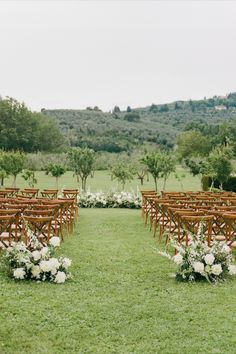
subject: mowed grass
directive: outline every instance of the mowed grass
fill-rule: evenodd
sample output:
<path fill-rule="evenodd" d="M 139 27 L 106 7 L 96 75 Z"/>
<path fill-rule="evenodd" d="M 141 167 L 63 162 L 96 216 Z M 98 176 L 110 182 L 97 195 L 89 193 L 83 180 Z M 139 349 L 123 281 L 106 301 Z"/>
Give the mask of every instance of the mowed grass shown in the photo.
<path fill-rule="evenodd" d="M 18 353 L 22 354 L 33 353 L 82 353 L 133 353 L 137 354 L 158 353 L 166 354 L 175 353 L 187 354 L 198 353 L 235 353 L 236 343 L 235 329 L 236 325 L 235 307 L 236 303 L 236 280 L 230 280 L 217 286 L 213 286 L 206 283 L 186 284 L 177 282 L 172 275 L 176 268 L 169 260 L 158 255 L 156 251 L 156 245 L 147 228 L 144 227 L 139 211 L 122 209 L 81 209 L 78 227 L 73 235 L 67 237 L 59 251 L 73 260 L 72 272 L 74 279 L 62 285 L 28 282 L 18 282 L 8 278 L 4 272 L 0 272 L 0 319 L 0 353 Z"/>
<path fill-rule="evenodd" d="M 120 186 L 116 180 L 111 181 L 111 177 L 108 171 L 95 171 L 94 177 L 89 176 L 87 182 L 87 188 L 93 192 L 102 191 L 107 192 L 115 190 L 120 190 Z M 194 177 L 190 175 L 188 171 L 184 171 L 182 167 L 178 166 L 177 169 L 177 173 L 180 175 L 184 174 L 185 176 L 182 180 L 183 187 L 180 183 L 176 178 L 173 173 L 167 181 L 166 190 L 175 191 L 182 190 L 182 187 L 185 191 L 192 190 L 200 190 L 200 181 L 198 177 Z M 127 183 L 125 187 L 126 191 L 148 190 L 155 188 L 152 176 L 150 174 L 148 182 L 145 177 L 144 185 L 141 187 L 140 181 L 136 178 L 132 181 Z M 47 176 L 44 171 L 36 172 L 36 178 L 38 182 L 35 188 L 43 189 L 46 188 L 56 188 L 56 179 L 50 176 Z M 59 189 L 70 188 L 81 188 L 81 184 L 77 182 L 76 177 L 74 177 L 72 172 L 66 172 L 59 180 Z M 28 188 L 27 182 L 19 175 L 17 178 L 17 187 L 22 188 Z M 5 186 L 12 187 L 12 178 L 5 179 Z M 163 181 L 161 178 L 158 183 L 158 188 L 160 192 L 163 188 Z"/>

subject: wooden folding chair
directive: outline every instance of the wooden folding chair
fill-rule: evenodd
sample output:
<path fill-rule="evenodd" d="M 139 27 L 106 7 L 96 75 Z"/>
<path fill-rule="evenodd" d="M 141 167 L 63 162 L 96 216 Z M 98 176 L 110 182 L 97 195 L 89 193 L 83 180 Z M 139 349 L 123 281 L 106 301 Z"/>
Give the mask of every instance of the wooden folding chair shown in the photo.
<path fill-rule="evenodd" d="M 2 248 L 6 248 L 9 246 L 11 246 L 11 242 L 14 241 L 19 241 L 21 237 L 21 234 L 18 234 L 18 230 L 17 226 L 18 220 L 15 216 L 16 215 L 0 215 L 0 247 Z"/>
<path fill-rule="evenodd" d="M 41 192 L 42 197 L 47 197 L 45 198 L 53 199 L 57 198 L 58 194 L 58 189 L 45 189 L 42 191 Z"/>
<path fill-rule="evenodd" d="M 24 220 L 27 224 L 30 229 L 35 235 L 38 239 L 40 243 L 44 246 L 48 243 L 50 239 L 53 235 L 53 231 L 51 225 L 53 220 L 53 216 L 30 216 L 24 215 Z"/>
<path fill-rule="evenodd" d="M 212 215 L 207 215 L 209 216 L 204 215 L 200 216 L 188 216 L 182 215 L 181 218 L 181 222 L 183 225 L 183 238 L 185 238 L 185 242 L 187 246 L 189 243 L 190 237 L 190 233 L 195 234 L 198 232 L 200 225 L 201 224 L 203 228 L 203 232 L 205 235 L 208 246 L 210 246 L 212 237 L 212 225 L 214 216 Z"/>
<path fill-rule="evenodd" d="M 226 241 L 229 247 L 236 248 L 236 213 L 225 213 L 221 215 L 225 223 L 225 227 L 224 234 L 225 232 Z"/>

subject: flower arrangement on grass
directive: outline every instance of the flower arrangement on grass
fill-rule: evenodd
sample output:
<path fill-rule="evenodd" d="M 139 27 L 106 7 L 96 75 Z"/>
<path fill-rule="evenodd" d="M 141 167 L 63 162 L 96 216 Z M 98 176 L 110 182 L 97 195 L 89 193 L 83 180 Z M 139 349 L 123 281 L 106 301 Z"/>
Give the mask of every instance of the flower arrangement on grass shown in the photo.
<path fill-rule="evenodd" d="M 71 265 L 71 260 L 63 257 L 58 258 L 54 257 L 55 250 L 60 246 L 60 238 L 55 236 L 51 238 L 48 246 L 43 246 L 31 232 L 29 245 L 27 247 L 23 242 L 13 243 L 12 246 L 7 248 L 5 257 L 10 269 L 11 276 L 18 280 L 30 279 L 40 281 L 47 281 L 59 284 L 64 282 L 71 277 L 71 276 L 68 270 Z"/>
<path fill-rule="evenodd" d="M 78 206 L 86 208 L 94 208 L 92 207 L 101 208 L 124 208 L 137 209 L 141 208 L 141 199 L 139 195 L 132 192 L 116 192 L 106 193 L 102 192 L 92 193 L 88 191 L 78 196 Z"/>
<path fill-rule="evenodd" d="M 211 247 L 208 246 L 201 225 L 198 232 L 199 233 L 190 235 L 190 240 L 188 245 L 184 245 L 172 240 L 174 246 L 178 253 L 173 258 L 170 254 L 164 253 L 160 253 L 173 261 L 178 265 L 178 269 L 176 273 L 176 279 L 182 281 L 195 281 L 205 279 L 211 283 L 216 283 L 225 279 L 229 275 L 236 275 L 236 266 L 233 264 L 234 260 L 230 247 L 225 242 L 213 241 Z"/>

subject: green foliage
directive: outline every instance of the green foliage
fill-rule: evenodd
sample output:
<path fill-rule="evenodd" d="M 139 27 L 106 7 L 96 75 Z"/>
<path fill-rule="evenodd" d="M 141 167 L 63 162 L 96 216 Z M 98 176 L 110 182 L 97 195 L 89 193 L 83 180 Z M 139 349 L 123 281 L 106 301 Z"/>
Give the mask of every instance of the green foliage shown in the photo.
<path fill-rule="evenodd" d="M 218 148 L 212 151 L 207 160 L 207 167 L 205 172 L 209 174 L 213 181 L 216 179 L 219 181 L 220 185 L 220 189 L 223 189 L 223 183 L 227 181 L 229 178 L 233 170 L 231 160 L 233 156 L 232 149 L 231 149 L 227 147 L 222 147 L 224 148 Z"/>
<path fill-rule="evenodd" d="M 4 171 L 5 171 L 5 175 L 9 175 L 13 176 L 13 185 L 16 186 L 16 178 L 19 173 L 23 170 L 25 162 L 25 154 L 21 152 L 18 151 L 14 152 L 8 152 L 2 151 L 0 154 L 0 169 Z"/>
<path fill-rule="evenodd" d="M 138 122 L 140 121 L 140 117 L 139 113 L 132 111 L 134 112 L 132 112 L 125 114 L 124 119 L 125 120 L 127 120 L 129 122 Z"/>
<path fill-rule="evenodd" d="M 35 172 L 30 170 L 24 170 L 22 176 L 25 181 L 28 181 L 29 187 L 33 187 L 32 188 L 37 184 L 37 180 L 35 176 Z"/>
<path fill-rule="evenodd" d="M 198 131 L 191 131 L 183 132 L 177 139 L 178 148 L 177 152 L 180 158 L 181 159 L 185 159 L 189 157 L 196 156 L 206 156 L 209 152 L 211 149 L 211 145 L 208 138 Z"/>
<path fill-rule="evenodd" d="M 68 152 L 68 156 L 70 163 L 71 167 L 75 174 L 81 178 L 82 184 L 82 189 L 86 191 L 86 183 L 87 177 L 91 174 L 95 160 L 95 153 L 92 149 L 86 148 L 73 148 Z"/>
<path fill-rule="evenodd" d="M 115 106 L 113 110 L 113 113 L 120 113 L 120 109 L 119 106 Z"/>
<path fill-rule="evenodd" d="M 175 171 L 175 161 L 173 157 L 164 151 L 158 151 L 147 155 L 141 159 L 142 163 L 147 166 L 147 169 L 149 173 L 153 176 L 156 190 L 157 190 L 157 181 L 160 177 L 164 178 L 164 185 L 163 187 L 165 188 L 166 181 L 170 174 L 170 173 Z"/>
<path fill-rule="evenodd" d="M 64 140 L 55 121 L 46 117 L 41 114 L 32 112 L 23 104 L 12 98 L 7 98 L 0 101 L 0 148 L 7 150 L 22 150 L 26 152 L 30 152 L 39 150 L 44 151 L 53 151 L 62 147 Z"/>
<path fill-rule="evenodd" d="M 58 190 L 58 180 L 66 171 L 65 167 L 59 164 L 49 164 L 46 168 L 46 175 L 51 174 L 51 176 L 56 178 L 56 184 Z"/>
<path fill-rule="evenodd" d="M 121 182 L 122 188 L 122 190 L 124 190 L 125 184 L 128 180 L 129 181 L 133 180 L 135 172 L 134 168 L 131 166 L 122 162 L 119 162 L 112 166 L 111 170 L 111 174 L 112 178 L 117 179 L 120 184 Z"/>

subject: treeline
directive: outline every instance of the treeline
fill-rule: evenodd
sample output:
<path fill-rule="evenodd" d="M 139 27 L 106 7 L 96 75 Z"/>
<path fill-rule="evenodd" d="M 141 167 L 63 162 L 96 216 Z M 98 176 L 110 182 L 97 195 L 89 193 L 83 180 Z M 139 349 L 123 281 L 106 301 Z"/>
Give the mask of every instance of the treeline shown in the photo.
<path fill-rule="evenodd" d="M 0 99 L 0 149 L 9 150 L 19 150 L 27 152 L 43 151 L 50 152 L 60 151 L 64 145 L 65 140 L 59 129 L 58 124 L 53 118 L 46 117 L 42 114 L 30 111 L 25 105 L 24 103 L 20 103 L 15 99 L 7 97 L 6 99 Z"/>

